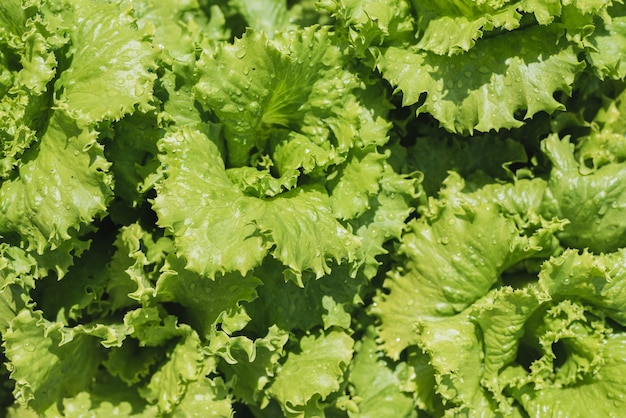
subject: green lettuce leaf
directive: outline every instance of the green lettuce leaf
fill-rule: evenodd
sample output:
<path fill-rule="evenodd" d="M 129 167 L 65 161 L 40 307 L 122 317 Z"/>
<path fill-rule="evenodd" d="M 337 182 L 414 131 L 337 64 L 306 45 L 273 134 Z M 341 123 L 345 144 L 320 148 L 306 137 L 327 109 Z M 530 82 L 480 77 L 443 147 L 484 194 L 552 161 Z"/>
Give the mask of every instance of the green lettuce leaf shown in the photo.
<path fill-rule="evenodd" d="M 278 370 L 275 378 L 268 390 L 271 397 L 277 400 L 286 416 L 305 416 L 305 411 L 309 414 L 320 414 L 324 407 L 318 403 L 339 389 L 344 380 L 344 374 L 352 358 L 354 340 L 345 333 L 340 331 L 332 331 L 317 335 L 305 336 L 299 340 L 300 353 L 291 352 Z M 294 386 L 295 381 L 303 383 Z"/>
<path fill-rule="evenodd" d="M 391 272 L 383 284 L 386 291 L 379 293 L 372 308 L 372 313 L 381 318 L 382 323 L 379 332 L 383 348 L 390 357 L 397 359 L 403 349 L 420 341 L 420 329 L 425 323 L 441 321 L 464 310 L 483 296 L 494 284 L 499 283 L 501 273 L 525 259 L 552 253 L 554 246 L 552 232 L 560 227 L 559 223 L 545 223 L 539 218 L 528 220 L 529 224 L 522 227 L 515 218 L 505 215 L 504 208 L 498 204 L 497 196 L 507 196 L 500 190 L 487 188 L 474 193 L 463 194 L 464 183 L 456 176 L 451 176 L 446 183 L 446 189 L 442 191 L 441 202 L 431 200 L 429 210 L 423 218 L 409 223 L 410 231 L 404 235 L 397 253 L 403 257 L 403 263 Z M 529 208 L 520 201 L 521 213 L 525 213 Z M 528 188 L 532 188 L 533 183 L 522 183 Z M 525 228 L 531 232 L 526 236 Z"/>
<path fill-rule="evenodd" d="M 624 291 L 626 284 L 626 273 L 623 269 L 626 252 L 623 248 L 615 252 L 596 256 L 586 251 L 580 253 L 573 249 L 566 250 L 562 255 L 546 264 L 539 275 L 539 282 L 545 287 L 552 297 L 581 301 L 602 310 L 604 314 L 621 325 L 626 325 L 626 299 Z"/>
<path fill-rule="evenodd" d="M 232 384 L 233 394 L 247 405 L 257 405 L 262 409 L 266 408 L 270 400 L 266 389 L 276 375 L 276 371 L 279 367 L 279 362 L 285 355 L 285 346 L 289 338 L 289 334 L 273 324 L 264 337 L 255 339 L 252 343 L 240 336 L 232 339 L 229 347 L 227 361 L 218 366 Z"/>
<path fill-rule="evenodd" d="M 483 39 L 467 52 L 455 55 L 453 59 L 417 49 L 390 47 L 382 52 L 377 65 L 383 76 L 403 94 L 402 103 L 406 106 L 419 102 L 421 94 L 426 93 L 424 102 L 417 107 L 418 112 L 427 112 L 434 116 L 445 129 L 455 132 L 471 133 L 475 130 L 485 132 L 494 129 L 521 127 L 526 119 L 541 111 L 550 113 L 565 107 L 553 97 L 558 90 L 569 94 L 575 77 L 585 66 L 579 62 L 574 47 L 561 40 L 563 30 L 554 24 L 547 27 L 530 27 L 509 33 L 504 36 Z M 514 52 L 509 45 L 518 45 Z"/>
<path fill-rule="evenodd" d="M 608 77 L 619 79 L 623 79 L 626 75 L 626 65 L 620 57 L 626 49 L 626 19 L 624 16 L 625 9 L 623 4 L 615 4 L 608 11 L 611 17 L 604 20 L 589 38 L 588 41 L 590 50 L 587 54 L 588 60 L 595 71 L 601 78 Z"/>
<path fill-rule="evenodd" d="M 11 364 L 11 377 L 16 383 L 14 394 L 16 401 L 27 405 L 39 413 L 44 412 L 61 398 L 73 396 L 88 387 L 95 374 L 103 354 L 97 339 L 86 335 L 78 335 L 71 340 L 65 342 L 61 330 L 62 324 L 46 321 L 40 313 L 24 309 L 18 313 L 3 336 L 5 353 Z"/>
<path fill-rule="evenodd" d="M 232 3 L 240 12 L 250 27 L 265 32 L 271 38 L 274 33 L 280 31 L 286 27 L 288 23 L 287 4 L 286 0 L 263 0 L 251 2 L 242 0 L 236 0 Z"/>
<path fill-rule="evenodd" d="M 317 279 L 310 274 L 304 276 L 301 286 L 294 282 L 286 282 L 278 263 L 267 262 L 255 273 L 264 278 L 263 286 L 258 289 L 259 298 L 252 302 L 246 304 L 246 310 L 252 318 L 250 327 L 260 333 L 270 324 L 275 325 L 284 330 L 295 332 L 302 331 L 309 332 L 322 325 L 324 329 L 339 327 L 348 330 L 351 326 L 351 319 L 350 312 L 363 303 L 360 294 L 361 290 L 367 283 L 362 274 L 352 278 L 347 267 L 339 266 L 334 266 L 332 272 Z M 273 309 L 266 308 L 271 305 Z"/>
<path fill-rule="evenodd" d="M 570 221 L 563 232 L 558 235 L 560 240 L 567 246 L 583 249 L 587 248 L 594 252 L 607 252 L 614 251 L 622 246 L 626 237 L 626 229 L 623 222 L 623 214 L 626 207 L 626 194 L 622 179 L 626 174 L 626 163 L 619 163 L 601 166 L 596 171 L 581 167 L 575 157 L 573 147 L 568 138 L 559 139 L 557 134 L 548 137 L 542 144 L 543 149 L 553 165 L 549 181 L 549 186 L 545 199 L 545 216 L 556 216 Z"/>
<path fill-rule="evenodd" d="M 182 325 L 180 329 L 182 336 L 173 349 L 169 351 L 166 362 L 160 366 L 158 370 L 152 374 L 149 384 L 141 391 L 141 395 L 151 403 L 156 403 L 162 415 L 170 413 L 180 401 L 183 396 L 189 383 L 202 379 L 204 357 L 199 336 L 190 327 Z"/>
<path fill-rule="evenodd" d="M 356 352 L 350 366 L 349 375 L 350 391 L 357 408 L 356 412 L 348 410 L 349 417 L 380 417 L 417 418 L 417 413 L 414 402 L 409 393 L 405 392 L 407 376 L 402 376 L 407 373 L 406 364 L 401 364 L 394 370 L 378 351 L 375 339 L 375 331 L 373 327 L 369 327 L 365 337 L 355 347 Z"/>
<path fill-rule="evenodd" d="M 111 196 L 111 178 L 108 172 L 110 164 L 104 157 L 102 147 L 96 140 L 96 133 L 73 120 L 64 111 L 55 111 L 52 116 L 37 148 L 31 148 L 23 157 L 24 164 L 19 168 L 16 177 L 4 182 L 0 186 L 0 233 L 6 234 L 17 233 L 29 248 L 34 248 L 41 253 L 47 248 L 56 248 L 64 241 L 70 239 L 82 225 L 87 224 L 105 212 Z M 42 198 L 43 193 L 48 198 Z"/>
<path fill-rule="evenodd" d="M 162 273 L 156 284 L 156 300 L 163 302 L 172 302 L 180 305 L 188 311 L 189 323 L 199 330 L 202 336 L 207 338 L 211 335 L 211 331 L 218 322 L 222 323 L 222 329 L 231 334 L 239 329 L 229 329 L 228 325 L 222 322 L 225 316 L 233 316 L 241 311 L 240 302 L 251 302 L 257 298 L 257 289 L 263 282 L 254 276 L 248 277 L 243 277 L 237 273 L 227 274 L 214 280 L 199 275 L 184 268 L 184 261 L 170 256 L 162 268 Z M 212 302 L 207 304 L 207 300 Z"/>
<path fill-rule="evenodd" d="M 396 0 L 391 2 L 382 0 L 346 0 L 342 1 L 334 0 L 323 0 L 318 2 L 319 7 L 331 14 L 339 23 L 335 25 L 337 31 L 344 34 L 352 45 L 355 56 L 367 60 L 369 59 L 368 52 L 370 47 L 388 44 L 397 44 L 414 40 L 415 34 L 415 20 L 411 13 L 412 4 L 406 0 Z"/>
<path fill-rule="evenodd" d="M 623 389 L 626 384 L 624 380 L 625 373 L 623 358 L 626 347 L 626 341 L 622 332 L 607 337 L 605 341 L 600 343 L 603 354 L 603 361 L 597 372 L 587 375 L 576 385 L 561 386 L 553 385 L 543 387 L 538 390 L 532 390 L 530 386 L 519 391 L 514 395 L 524 407 L 529 415 L 546 414 L 550 416 L 586 416 L 590 414 L 599 414 L 607 416 L 613 416 L 624 407 L 624 400 Z M 567 403 L 562 401 L 568 399 Z"/>
<path fill-rule="evenodd" d="M 153 97 L 152 92 L 153 84 L 156 77 L 154 73 L 156 49 L 149 41 L 151 33 L 146 30 L 140 31 L 136 29 L 136 21 L 127 7 L 123 9 L 121 3 L 97 2 L 85 0 L 70 0 L 73 22 L 69 26 L 70 46 L 68 52 L 69 67 L 64 68 L 54 86 L 58 97 L 55 105 L 66 110 L 70 114 L 89 123 L 95 123 L 105 119 L 116 120 L 133 111 L 136 106 L 143 110 L 148 110 Z"/>
<path fill-rule="evenodd" d="M 370 112 L 362 105 L 355 91 L 363 85 L 355 75 L 348 71 L 340 50 L 335 44 L 333 34 L 325 27 L 312 26 L 302 30 L 282 32 L 270 41 L 265 33 L 249 30 L 232 44 L 222 44 L 215 50 L 204 51 L 198 62 L 199 81 L 195 88 L 196 97 L 203 106 L 215 114 L 224 127 L 224 133 L 227 143 L 227 161 L 229 166 L 248 165 L 252 153 L 265 150 L 267 143 L 282 141 L 284 129 L 306 135 L 313 143 L 333 153 L 332 162 L 341 162 L 349 150 L 356 145 L 364 146 L 371 142 L 382 145 L 387 139 L 383 130 L 382 136 L 378 134 L 381 129 L 375 129 L 377 123 L 387 127 L 387 123 L 371 117 Z"/>
<path fill-rule="evenodd" d="M 157 188 L 158 195 L 153 206 L 159 217 L 159 225 L 169 229 L 174 235 L 176 247 L 185 258 L 189 269 L 212 278 L 218 273 L 237 271 L 244 275 L 261 262 L 269 252 L 286 266 L 298 278 L 305 270 L 311 270 L 319 277 L 329 271 L 328 259 L 339 261 L 353 259 L 359 240 L 338 222 L 333 215 L 327 195 L 313 187 L 302 187 L 269 199 L 261 199 L 246 195 L 235 186 L 227 176 L 221 156 L 215 144 L 201 132 L 183 129 L 163 139 L 160 144 L 161 154 L 160 159 L 166 168 L 165 179 Z M 204 167 L 200 172 L 195 167 Z"/>
<path fill-rule="evenodd" d="M 522 16 L 518 11 L 519 5 L 514 2 L 491 1 L 477 2 L 451 0 L 447 1 L 434 1 L 413 1 L 418 20 L 418 29 L 420 37 L 416 47 L 426 51 L 431 51 L 439 55 L 454 55 L 455 53 L 468 51 L 475 45 L 475 41 L 483 36 L 483 33 L 499 28 L 510 30 L 519 27 Z"/>

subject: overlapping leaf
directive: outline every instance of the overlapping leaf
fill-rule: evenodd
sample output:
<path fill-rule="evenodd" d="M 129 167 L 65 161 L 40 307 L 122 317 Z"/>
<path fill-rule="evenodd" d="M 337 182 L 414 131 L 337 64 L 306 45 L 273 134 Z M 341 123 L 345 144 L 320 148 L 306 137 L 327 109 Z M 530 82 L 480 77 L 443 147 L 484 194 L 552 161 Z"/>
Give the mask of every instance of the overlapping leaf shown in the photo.
<path fill-rule="evenodd" d="M 230 180 L 226 174 L 221 156 L 215 144 L 203 133 L 184 129 L 163 139 L 161 143 L 161 161 L 166 166 L 165 181 L 160 185 L 154 207 L 159 217 L 159 224 L 170 229 L 174 235 L 177 248 L 186 259 L 190 269 L 213 278 L 218 273 L 238 271 L 244 275 L 259 264 L 269 252 L 298 276 L 305 270 L 312 270 L 318 277 L 329 270 L 327 259 L 333 259 L 338 262 L 353 259 L 359 240 L 336 220 L 331 210 L 327 195 L 314 188 L 299 188 L 270 199 L 263 199 L 245 195 Z"/>

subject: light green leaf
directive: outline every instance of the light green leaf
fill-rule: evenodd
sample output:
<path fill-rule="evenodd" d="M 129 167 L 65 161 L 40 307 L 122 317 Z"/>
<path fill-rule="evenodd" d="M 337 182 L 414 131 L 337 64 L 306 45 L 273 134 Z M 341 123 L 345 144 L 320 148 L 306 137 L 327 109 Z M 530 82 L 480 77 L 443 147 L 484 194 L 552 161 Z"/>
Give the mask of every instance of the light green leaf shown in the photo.
<path fill-rule="evenodd" d="M 484 1 L 478 2 L 451 0 L 438 1 L 429 0 L 425 1 L 413 2 L 416 8 L 415 12 L 418 17 L 418 29 L 421 36 L 417 44 L 418 48 L 438 54 L 451 56 L 458 52 L 469 51 L 474 45 L 476 40 L 482 37 L 484 32 L 499 28 L 512 30 L 518 27 L 522 16 L 517 10 L 518 5 L 507 1 Z"/>
<path fill-rule="evenodd" d="M 95 374 L 103 353 L 97 339 L 86 335 L 77 335 L 70 341 L 63 344 L 62 324 L 47 321 L 40 313 L 24 309 L 11 321 L 10 328 L 3 334 L 5 354 L 11 363 L 11 378 L 17 383 L 13 394 L 19 403 L 25 404 L 40 413 L 62 398 L 72 396 L 88 388 Z"/>
<path fill-rule="evenodd" d="M 249 30 L 232 44 L 221 43 L 216 51 L 205 51 L 198 61 L 199 81 L 195 88 L 196 96 L 201 104 L 216 114 L 224 128 L 228 151 L 227 158 L 229 165 L 237 166 L 246 165 L 254 149 L 263 150 L 268 140 L 283 128 L 305 134 L 314 142 L 326 148 L 333 147 L 342 156 L 359 140 L 358 130 L 369 121 L 360 115 L 364 110 L 352 92 L 361 85 L 354 75 L 345 70 L 341 53 L 327 27 L 312 26 L 302 30 L 282 32 L 270 41 L 264 32 Z"/>
<path fill-rule="evenodd" d="M 278 371 L 275 379 L 267 392 L 279 402 L 284 413 L 288 416 L 302 416 L 305 409 L 310 413 L 319 407 L 314 404 L 319 400 L 323 400 L 336 391 L 340 389 L 345 371 L 352 358 L 354 341 L 346 333 L 339 331 L 332 331 L 326 334 L 306 336 L 300 340 L 300 353 L 291 352 Z"/>
<path fill-rule="evenodd" d="M 21 0 L 6 0 L 0 6 L 0 32 L 3 44 L 9 35 L 14 35 L 21 36 L 25 29 L 25 23 L 28 17 Z"/>
<path fill-rule="evenodd" d="M 279 31 L 286 27 L 288 22 L 287 17 L 287 4 L 286 0 L 264 0 L 256 1 L 234 0 L 233 4 L 244 17 L 249 27 L 266 33 L 271 38 L 275 32 Z"/>
<path fill-rule="evenodd" d="M 366 277 L 371 278 L 377 274 L 380 262 L 377 257 L 389 252 L 384 248 L 384 244 L 394 239 L 400 239 L 406 228 L 406 221 L 414 210 L 420 192 L 417 186 L 417 179 L 396 173 L 389 164 L 383 163 L 378 193 L 369 197 L 367 204 L 367 210 L 359 217 L 350 221 L 357 236 L 362 237 L 362 243 L 359 252 L 359 264 L 363 266 L 363 272 Z"/>
<path fill-rule="evenodd" d="M 532 219 L 526 227 L 533 233 L 526 235 L 522 233 L 516 220 L 501 213 L 495 197 L 504 192 L 487 189 L 466 194 L 462 192 L 464 185 L 457 176 L 451 176 L 446 183 L 447 188 L 442 192 L 441 203 L 431 200 L 426 216 L 409 224 L 410 231 L 404 235 L 398 253 L 404 258 L 403 262 L 389 274 L 383 285 L 387 292 L 378 294 L 371 311 L 382 320 L 379 333 L 384 349 L 395 360 L 403 349 L 420 341 L 419 329 L 425 322 L 438 321 L 462 311 L 487 293 L 490 288 L 500 280 L 500 274 L 508 268 L 525 259 L 551 252 L 553 248 L 552 233 L 561 225 L 543 224 L 541 218 Z M 529 210 L 522 204 L 521 214 Z"/>
<path fill-rule="evenodd" d="M 414 418 L 418 416 L 411 396 L 403 391 L 403 379 L 398 372 L 402 367 L 395 368 L 386 361 L 379 352 L 375 340 L 375 332 L 373 327 L 369 327 L 365 337 L 361 340 L 350 366 L 349 380 L 351 385 L 351 394 L 358 408 L 358 412 L 348 412 L 349 417 L 376 418 Z"/>
<path fill-rule="evenodd" d="M 284 347 L 288 340 L 289 333 L 272 324 L 265 336 L 257 339 L 250 345 L 240 337 L 232 338 L 228 353 L 230 357 L 227 363 L 221 364 L 219 369 L 225 374 L 229 381 L 233 381 L 233 394 L 248 405 L 258 405 L 264 409 L 269 401 L 269 397 L 266 391 L 267 387 L 275 376 L 276 370 L 279 366 L 279 362 L 285 354 Z"/>
<path fill-rule="evenodd" d="M 231 418 L 235 415 L 232 406 L 233 402 L 229 393 L 230 387 L 225 384 L 219 378 L 211 379 L 205 377 L 193 382 L 188 385 L 184 397 L 171 414 L 172 418 L 208 418 L 213 417 L 218 418 Z"/>
<path fill-rule="evenodd" d="M 175 302 L 185 308 L 189 314 L 189 323 L 201 332 L 203 337 L 208 338 L 213 327 L 219 322 L 223 321 L 225 316 L 233 315 L 241 310 L 240 302 L 251 302 L 257 298 L 257 289 L 263 282 L 254 276 L 244 277 L 236 273 L 226 274 L 213 280 L 184 269 L 184 261 L 170 256 L 163 267 L 162 272 L 156 285 L 156 300 L 163 302 Z M 225 331 L 232 333 L 240 330 L 229 330 L 228 326 L 222 325 Z"/>
<path fill-rule="evenodd" d="M 405 107 L 419 102 L 421 94 L 426 93 L 425 101 L 417 108 L 418 112 L 429 112 L 446 130 L 462 133 L 520 127 L 526 120 L 541 110 L 549 113 L 565 107 L 552 96 L 558 91 L 569 93 L 575 77 L 585 66 L 578 61 L 575 49 L 561 40 L 562 29 L 555 25 L 547 27 L 532 27 L 481 40 L 468 52 L 449 58 L 418 50 L 391 47 L 383 52 L 377 65 L 383 76 L 403 94 L 402 102 Z M 517 45 L 514 51 L 510 45 Z"/>
<path fill-rule="evenodd" d="M 498 417 L 496 406 L 486 390 L 481 386 L 482 366 L 482 347 L 474 324 L 463 313 L 455 316 L 427 323 L 421 331 L 423 336 L 422 345 L 425 352 L 430 358 L 430 363 L 435 371 L 436 391 L 441 395 L 445 406 L 450 407 L 446 412 L 446 416 L 453 417 L 469 417 L 475 414 L 482 417 Z"/>
<path fill-rule="evenodd" d="M 55 83 L 55 90 L 58 96 L 56 106 L 65 109 L 68 113 L 89 123 L 95 123 L 105 119 L 116 120 L 133 111 L 136 106 L 145 111 L 149 109 L 153 98 L 152 93 L 153 83 L 156 77 L 153 71 L 156 67 L 155 58 L 157 50 L 149 41 L 151 34 L 145 29 L 141 31 L 136 29 L 136 22 L 129 9 L 116 2 L 95 2 L 87 0 L 72 0 L 72 20 L 70 27 L 70 46 L 68 54 L 71 58 L 69 67 L 64 69 Z"/>
<path fill-rule="evenodd" d="M 403 42 L 411 42 L 415 37 L 416 30 L 414 26 L 415 20 L 411 13 L 412 3 L 407 0 L 396 0 L 391 2 L 383 0 L 325 0 L 317 2 L 319 6 L 338 19 L 337 30 L 345 32 L 353 47 L 355 55 L 360 58 L 369 58 L 366 53 L 370 47 L 388 43 L 399 44 Z"/>
<path fill-rule="evenodd" d="M 545 199 L 545 217 L 554 216 L 566 219 L 569 223 L 558 237 L 567 246 L 582 249 L 587 248 L 594 252 L 610 252 L 622 247 L 626 237 L 626 228 L 623 221 L 626 205 L 626 188 L 623 181 L 626 175 L 626 163 L 604 165 L 596 170 L 581 167 L 575 158 L 573 146 L 568 138 L 560 139 L 554 133 L 542 143 L 542 149 L 553 165 L 549 180 L 549 186 Z"/>
<path fill-rule="evenodd" d="M 110 164 L 104 158 L 101 145 L 96 141 L 96 133 L 77 123 L 62 111 L 55 111 L 52 116 L 37 148 L 31 148 L 21 159 L 25 162 L 18 170 L 18 176 L 0 184 L 0 234 L 18 233 L 26 244 L 41 253 L 47 248 L 55 248 L 65 240 L 70 239 L 77 229 L 103 214 L 111 195 L 111 179 L 107 172 Z"/>
<path fill-rule="evenodd" d="M 530 286 L 519 289 L 514 289 L 510 287 L 502 287 L 490 292 L 482 299 L 471 307 L 469 315 L 476 323 L 479 328 L 483 346 L 481 385 L 490 391 L 494 399 L 498 404 L 498 410 L 508 417 L 514 412 L 512 398 L 503 395 L 503 390 L 508 382 L 500 377 L 502 370 L 517 362 L 518 351 L 526 348 L 520 348 L 520 339 L 524 336 L 526 322 L 542 303 L 548 301 L 551 296 L 538 290 L 536 286 Z"/>
<path fill-rule="evenodd" d="M 298 188 L 270 199 L 262 199 L 244 194 L 228 178 L 219 151 L 213 142 L 200 132 L 183 129 L 164 138 L 160 145 L 162 152 L 160 159 L 166 168 L 165 179 L 157 188 L 158 195 L 153 206 L 159 217 L 159 224 L 173 232 L 178 253 L 185 258 L 189 269 L 212 278 L 218 273 L 237 271 L 244 275 L 260 263 L 270 251 L 275 258 L 283 263 L 298 278 L 305 270 L 312 270 L 318 277 L 329 271 L 327 260 L 332 259 L 339 261 L 353 259 L 359 241 L 333 217 L 327 195 L 313 188 Z"/>
<path fill-rule="evenodd" d="M 565 298 L 573 300 L 580 300 L 595 307 L 599 308 L 610 318 L 622 325 L 626 325 L 626 272 L 624 268 L 626 261 L 626 250 L 622 248 L 612 253 L 595 256 L 587 251 L 580 253 L 573 249 L 566 250 L 561 256 L 550 260 L 544 266 L 539 276 L 539 283 L 555 298 Z"/>
<path fill-rule="evenodd" d="M 589 37 L 588 41 L 592 47 L 588 53 L 588 60 L 594 70 L 598 73 L 601 78 L 608 77 L 616 79 L 623 79 L 626 75 L 626 63 L 622 58 L 626 50 L 626 17 L 624 17 L 625 7 L 620 4 L 616 4 L 609 11 L 612 17 L 603 23 L 605 24 L 596 29 L 593 34 Z"/>
<path fill-rule="evenodd" d="M 514 395 L 524 407 L 530 416 L 546 415 L 551 416 L 584 417 L 592 415 L 599 415 L 609 417 L 618 417 L 626 404 L 624 393 L 626 385 L 626 365 L 623 361 L 626 349 L 626 338 L 621 332 L 607 337 L 601 344 L 603 356 L 602 364 L 596 372 L 587 375 L 577 384 L 564 386 L 556 385 L 549 385 L 534 391 L 529 385 Z"/>
<path fill-rule="evenodd" d="M 0 179 L 9 178 L 14 169 L 24 163 L 22 158 L 25 151 L 34 146 L 39 140 L 36 133 L 44 129 L 47 119 L 43 116 L 47 113 L 48 99 L 47 95 L 34 95 L 26 89 L 22 88 L 3 97 L 0 102 L 0 117 L 4 122 L 0 127 Z"/>
<path fill-rule="evenodd" d="M 383 174 L 384 161 L 385 156 L 372 150 L 363 150 L 352 153 L 348 159 L 337 182 L 332 191 L 331 200 L 333 211 L 339 219 L 348 220 L 356 217 L 360 215 L 368 209 L 370 197 L 376 195 L 380 188 L 380 181 Z"/>
<path fill-rule="evenodd" d="M 189 384 L 202 379 L 203 363 L 204 357 L 200 339 L 195 331 L 191 330 L 188 326 L 181 325 L 182 338 L 168 354 L 166 362 L 153 374 L 147 387 L 139 392 L 150 402 L 157 404 L 161 414 L 171 413 L 183 397 Z"/>

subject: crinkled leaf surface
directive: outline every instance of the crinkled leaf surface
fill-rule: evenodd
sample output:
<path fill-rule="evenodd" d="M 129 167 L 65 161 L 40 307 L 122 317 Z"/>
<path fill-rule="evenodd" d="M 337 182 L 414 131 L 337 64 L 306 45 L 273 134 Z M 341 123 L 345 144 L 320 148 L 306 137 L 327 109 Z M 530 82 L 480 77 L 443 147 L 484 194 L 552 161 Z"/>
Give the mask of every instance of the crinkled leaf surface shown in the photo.
<path fill-rule="evenodd" d="M 124 115 L 133 112 L 135 105 L 147 110 L 152 97 L 152 87 L 155 77 L 152 71 L 156 66 L 154 60 L 157 49 L 148 42 L 150 34 L 138 32 L 135 25 L 135 21 L 128 8 L 124 8 L 120 3 L 96 2 L 85 0 L 71 0 L 71 4 L 74 20 L 70 26 L 71 45 L 69 51 L 71 59 L 69 67 L 64 69 L 55 85 L 59 98 L 56 105 L 64 108 L 71 114 L 88 122 L 93 123 L 106 119 L 118 119 Z"/>
<path fill-rule="evenodd" d="M 623 358 L 626 342 L 624 334 L 617 334 L 609 337 L 603 344 L 604 363 L 596 373 L 587 376 L 578 384 L 564 387 L 548 386 L 537 391 L 528 391 L 523 389 L 515 395 L 530 415 L 545 414 L 549 416 L 586 416 L 590 414 L 599 414 L 609 417 L 617 417 L 624 406 L 625 402 L 623 389 L 626 385 L 624 381 L 625 372 Z"/>
<path fill-rule="evenodd" d="M 291 352 L 279 370 L 274 381 L 268 390 L 269 394 L 279 402 L 284 412 L 288 414 L 303 411 L 309 402 L 313 402 L 312 409 L 320 408 L 314 403 L 318 400 L 323 400 L 332 393 L 340 388 L 345 370 L 352 358 L 354 341 L 345 333 L 338 330 L 317 335 L 305 336 L 300 341 L 300 353 Z M 294 381 L 303 382 L 294 386 Z"/>
<path fill-rule="evenodd" d="M 578 248 L 588 248 L 595 252 L 609 252 L 620 248 L 626 240 L 626 228 L 623 221 L 626 205 L 626 190 L 623 179 L 626 174 L 626 163 L 606 165 L 590 172 L 580 166 L 574 155 L 573 145 L 567 138 L 560 140 L 557 135 L 552 135 L 545 140 L 543 144 L 546 154 L 553 164 L 549 182 L 550 187 L 546 199 L 546 214 L 567 219 L 569 223 L 559 237 L 566 245 Z"/>
<path fill-rule="evenodd" d="M 414 404 L 408 393 L 403 392 L 403 377 L 398 371 L 394 371 L 377 350 L 374 327 L 369 327 L 366 336 L 356 350 L 350 369 L 349 379 L 352 386 L 352 396 L 357 399 L 358 412 L 348 413 L 352 417 L 388 417 L 395 416 L 399 418 L 417 417 Z M 403 370 L 399 366 L 397 370 Z"/>
<path fill-rule="evenodd" d="M 262 199 L 246 195 L 235 186 L 227 176 L 221 156 L 215 144 L 201 132 L 184 129 L 163 139 L 160 146 L 162 151 L 160 159 L 166 167 L 165 180 L 159 186 L 154 208 L 159 216 L 159 224 L 170 229 L 174 233 L 176 246 L 186 259 L 190 269 L 213 278 L 218 273 L 238 271 L 244 275 L 260 263 L 269 252 L 291 270 L 298 277 L 304 270 L 312 270 L 318 277 L 329 271 L 328 259 L 339 261 L 352 259 L 360 241 L 340 224 L 332 214 L 328 196 L 314 188 L 299 188 L 269 199 Z"/>
<path fill-rule="evenodd" d="M 111 197 L 111 179 L 108 173 L 110 163 L 104 159 L 102 147 L 96 140 L 96 133 L 73 120 L 64 111 L 55 111 L 37 148 L 31 148 L 23 157 L 24 164 L 19 168 L 16 177 L 4 182 L 0 186 L 0 231 L 5 234 L 18 233 L 27 244 L 41 252 L 47 248 L 55 248 L 63 241 L 71 238 L 72 230 L 80 229 L 81 225 L 91 222 L 94 218 L 103 214 Z M 44 200 L 41 196 L 49 196 Z"/>
<path fill-rule="evenodd" d="M 43 412 L 60 399 L 78 393 L 91 382 L 102 356 L 102 351 L 98 347 L 99 341 L 95 338 L 80 334 L 73 340 L 62 345 L 61 324 L 49 322 L 42 318 L 40 313 L 22 310 L 11 323 L 10 329 L 4 334 L 4 347 L 6 354 L 12 365 L 11 378 L 16 381 L 15 398 L 27 404 L 36 411 Z"/>
<path fill-rule="evenodd" d="M 477 191 L 475 195 L 464 196 L 451 177 L 447 183 L 449 190 L 445 191 L 446 202 L 439 207 L 435 201 L 430 202 L 434 212 L 429 216 L 410 223 L 410 232 L 404 235 L 402 246 L 397 250 L 405 259 L 404 265 L 392 271 L 383 285 L 388 292 L 379 294 L 371 311 L 383 321 L 378 333 L 383 341 L 383 348 L 393 358 L 397 358 L 402 350 L 420 340 L 418 331 L 424 322 L 437 321 L 462 311 L 484 295 L 499 279 L 502 272 L 519 261 L 531 257 L 552 246 L 550 226 L 543 230 L 539 227 L 532 236 L 526 236 L 519 230 L 515 220 L 500 214 L 496 199 L 486 198 L 495 192 L 489 190 Z"/>
<path fill-rule="evenodd" d="M 192 324 L 204 332 L 207 337 L 212 328 L 221 318 L 224 313 L 231 314 L 239 310 L 240 302 L 250 302 L 257 298 L 257 287 L 263 283 L 256 277 L 243 277 L 237 273 L 226 274 L 213 280 L 184 269 L 184 261 L 170 257 L 162 269 L 164 273 L 159 277 L 156 287 L 156 299 L 163 302 L 175 302 L 188 309 Z"/>
<path fill-rule="evenodd" d="M 577 60 L 575 48 L 560 40 L 562 31 L 557 25 L 544 28 L 533 27 L 482 40 L 468 52 L 458 54 L 452 59 L 416 49 L 390 47 L 383 52 L 377 65 L 384 77 L 402 92 L 404 106 L 417 103 L 422 94 L 426 93 L 425 102 L 418 107 L 418 111 L 431 113 L 447 130 L 463 133 L 495 129 L 520 127 L 525 119 L 540 111 L 552 112 L 563 107 L 553 96 L 556 91 L 569 92 L 575 76 L 585 66 Z M 525 112 L 521 118 L 515 117 L 518 111 Z M 517 49 L 511 49 L 509 45 L 517 45 Z"/>

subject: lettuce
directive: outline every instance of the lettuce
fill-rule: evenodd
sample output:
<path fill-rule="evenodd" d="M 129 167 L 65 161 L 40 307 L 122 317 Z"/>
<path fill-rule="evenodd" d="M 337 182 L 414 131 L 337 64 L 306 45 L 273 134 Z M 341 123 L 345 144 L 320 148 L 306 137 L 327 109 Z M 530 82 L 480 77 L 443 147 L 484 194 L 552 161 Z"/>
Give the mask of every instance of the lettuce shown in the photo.
<path fill-rule="evenodd" d="M 616 416 L 625 408 L 626 308 L 626 161 L 625 6 L 618 1 L 487 0 L 483 1 L 223 0 L 4 0 L 0 6 L 0 316 L 1 351 L 0 409 L 6 417 L 434 417 Z"/>

